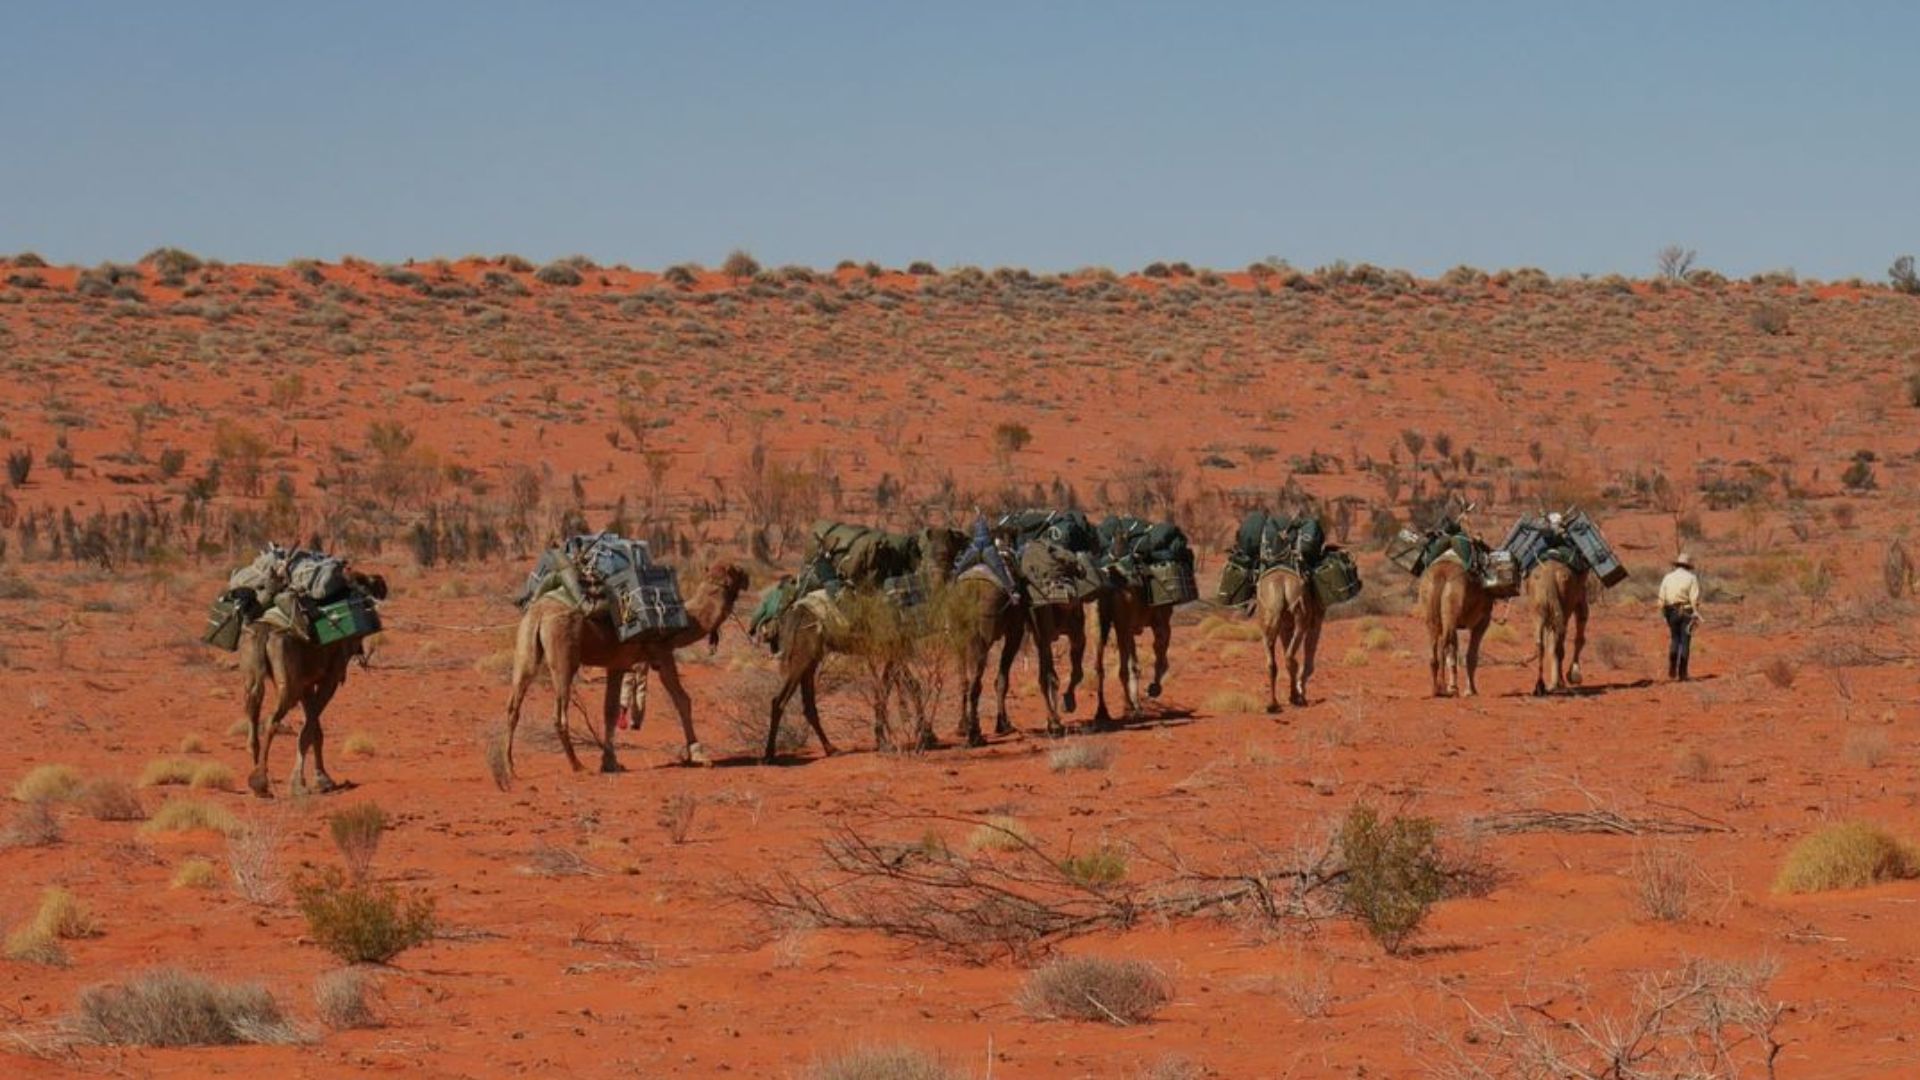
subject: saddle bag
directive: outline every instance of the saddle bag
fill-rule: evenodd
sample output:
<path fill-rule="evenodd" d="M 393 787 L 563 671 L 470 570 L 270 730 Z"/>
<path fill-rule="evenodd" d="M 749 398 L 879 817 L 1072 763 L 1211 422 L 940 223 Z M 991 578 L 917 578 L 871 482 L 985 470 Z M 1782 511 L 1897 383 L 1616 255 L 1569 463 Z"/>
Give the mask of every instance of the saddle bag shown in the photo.
<path fill-rule="evenodd" d="M 1512 553 L 1501 548 L 1483 553 L 1480 567 L 1483 585 L 1490 594 L 1497 598 L 1511 598 L 1520 592 L 1521 578 L 1517 562 Z"/>
<path fill-rule="evenodd" d="M 680 595 L 674 571 L 667 566 L 631 564 L 605 581 L 617 621 L 617 637 L 624 642 L 648 632 L 676 633 L 691 627 L 691 621 Z"/>
<path fill-rule="evenodd" d="M 1601 534 L 1596 524 L 1582 512 L 1576 511 L 1566 516 L 1564 528 L 1569 538 L 1604 586 L 1611 587 L 1628 578 L 1628 571 L 1619 561 Z"/>
<path fill-rule="evenodd" d="M 1254 597 L 1256 580 L 1251 568 L 1237 555 L 1228 559 L 1223 566 L 1214 601 L 1221 606 L 1242 606 Z"/>
<path fill-rule="evenodd" d="M 311 614 L 311 638 L 318 644 L 325 645 L 362 638 L 379 631 L 381 626 L 374 603 L 368 596 L 357 592 L 351 592 L 344 597 L 333 602 L 317 606 Z"/>
<path fill-rule="evenodd" d="M 1179 558 L 1148 565 L 1145 570 L 1148 602 L 1150 606 L 1159 607 L 1175 605 L 1196 600 L 1199 594 L 1195 573 L 1190 562 Z"/>
<path fill-rule="evenodd" d="M 231 593 L 225 593 L 215 600 L 208 613 L 208 625 L 202 639 L 204 643 L 229 652 L 235 652 L 246 620 L 241 601 Z"/>
<path fill-rule="evenodd" d="M 1328 607 L 1353 599 L 1361 592 L 1362 584 L 1356 565 L 1349 554 L 1341 549 L 1326 550 L 1310 575 L 1310 582 L 1322 605 Z"/>
<path fill-rule="evenodd" d="M 1427 541 L 1423 534 L 1410 528 L 1403 528 L 1388 542 L 1385 553 L 1388 561 L 1409 574 L 1415 573 Z"/>

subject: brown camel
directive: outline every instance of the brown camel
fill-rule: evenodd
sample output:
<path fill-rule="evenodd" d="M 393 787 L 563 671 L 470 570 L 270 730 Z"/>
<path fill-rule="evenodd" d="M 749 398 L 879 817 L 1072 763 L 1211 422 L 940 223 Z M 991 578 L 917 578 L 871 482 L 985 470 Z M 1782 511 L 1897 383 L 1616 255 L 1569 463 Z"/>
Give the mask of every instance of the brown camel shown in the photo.
<path fill-rule="evenodd" d="M 1083 680 L 1086 645 L 1086 600 L 1037 604 L 1029 602 L 1028 619 L 1034 641 L 1041 688 L 1048 715 L 1048 734 L 1063 734 L 1062 712 L 1071 713 L 1076 710 L 1076 689 Z M 1066 639 L 1069 676 L 1064 691 L 1060 685 L 1052 644 L 1062 636 Z M 1001 696 L 1004 723 L 1004 691 Z"/>
<path fill-rule="evenodd" d="M 1540 562 L 1526 580 L 1527 603 L 1534 617 L 1537 652 L 1537 674 L 1534 692 L 1537 696 L 1563 691 L 1568 685 L 1578 686 L 1581 682 L 1580 657 L 1585 646 L 1589 607 L 1585 571 L 1576 571 L 1563 562 L 1549 559 Z M 1574 638 L 1570 664 L 1566 652 L 1566 639 L 1571 622 Z M 1546 675 L 1549 662 L 1553 671 L 1550 684 Z"/>
<path fill-rule="evenodd" d="M 996 735 L 1014 734 L 1006 705 L 1011 670 L 1032 615 L 997 582 L 987 575 L 965 575 L 952 586 L 959 594 L 953 602 L 962 614 L 962 624 L 954 631 L 962 636 L 962 716 L 958 735 L 970 746 L 985 745 L 980 722 L 979 705 L 988 657 L 995 642 L 1002 642 L 996 678 Z M 1052 665 L 1050 639 L 1040 649 L 1042 687 L 1047 689 L 1057 681 Z M 1056 734 L 1061 730 L 1056 708 L 1049 698 L 1049 731 Z M 1084 643 L 1084 615 L 1080 616 L 1079 638 Z M 1076 653 L 1074 665 L 1077 671 L 1080 662 Z"/>
<path fill-rule="evenodd" d="M 1477 694 L 1476 675 L 1483 638 L 1491 624 L 1493 599 L 1477 576 L 1451 551 L 1428 565 L 1419 582 L 1419 604 L 1426 621 L 1431 643 L 1430 665 L 1435 697 L 1461 694 L 1461 662 L 1457 633 L 1464 628 L 1469 636 L 1465 660 L 1465 697 Z"/>
<path fill-rule="evenodd" d="M 1267 570 L 1257 582 L 1257 611 L 1267 650 L 1269 674 L 1269 713 L 1279 713 L 1281 709 L 1277 694 L 1277 683 L 1280 666 L 1276 646 L 1285 657 L 1289 683 L 1289 704 L 1304 707 L 1308 702 L 1306 691 L 1307 683 L 1314 671 L 1318 645 L 1325 618 L 1325 608 L 1314 588 L 1294 568 L 1282 566 Z"/>
<path fill-rule="evenodd" d="M 345 679 L 349 660 L 363 654 L 361 638 L 324 645 L 311 642 L 256 620 L 245 629 L 240 646 L 240 667 L 244 682 L 244 705 L 249 727 L 249 747 L 252 763 L 248 786 L 257 797 L 272 797 L 267 768 L 273 736 L 296 702 L 304 708 L 304 720 L 298 736 L 298 751 L 289 786 L 296 795 L 304 793 L 306 765 L 311 752 L 317 792 L 329 792 L 338 786 L 325 769 L 322 714 Z M 350 584 L 378 600 L 387 597 L 387 584 L 380 575 L 349 574 Z M 274 683 L 278 694 L 271 717 L 263 726 L 262 713 L 268 679 Z"/>
<path fill-rule="evenodd" d="M 1095 654 L 1097 705 L 1094 721 L 1098 727 L 1114 723 L 1105 699 L 1105 649 L 1110 634 L 1114 637 L 1119 663 L 1119 680 L 1126 706 L 1126 717 L 1132 719 L 1140 716 L 1138 637 L 1142 631 L 1151 629 L 1154 655 L 1154 674 L 1146 689 L 1148 697 L 1157 699 L 1162 691 L 1162 682 L 1168 669 L 1168 651 L 1171 640 L 1173 605 L 1150 606 L 1143 586 L 1115 580 L 1098 600 L 1099 643 Z"/>
<path fill-rule="evenodd" d="M 513 771 L 513 743 L 524 700 L 543 662 L 555 691 L 555 725 L 562 747 L 574 772 L 584 769 L 573 747 L 566 711 L 575 677 L 581 667 L 598 667 L 608 672 L 602 712 L 601 772 L 621 771 L 613 747 L 625 674 L 639 667 L 657 672 L 675 706 L 682 725 L 687 759 L 696 763 L 707 760 L 694 731 L 690 698 L 680 680 L 674 651 L 703 639 L 716 644 L 720 627 L 731 614 L 738 596 L 749 585 L 746 572 L 731 562 L 714 563 L 685 603 L 691 626 L 674 633 L 644 633 L 624 643 L 618 640 L 610 619 L 594 618 L 562 599 L 548 595 L 530 602 L 519 624 L 507 717 L 506 752 L 509 776 Z"/>

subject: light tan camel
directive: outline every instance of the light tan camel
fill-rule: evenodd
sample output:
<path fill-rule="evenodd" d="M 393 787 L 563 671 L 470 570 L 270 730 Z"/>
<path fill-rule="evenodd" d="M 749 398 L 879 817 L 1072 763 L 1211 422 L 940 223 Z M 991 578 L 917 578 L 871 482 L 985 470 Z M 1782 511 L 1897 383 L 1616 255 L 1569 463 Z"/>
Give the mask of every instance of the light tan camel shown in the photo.
<path fill-rule="evenodd" d="M 1430 665 L 1435 697 L 1461 694 L 1461 661 L 1457 633 L 1464 628 L 1469 636 L 1465 661 L 1464 696 L 1477 695 L 1476 676 L 1482 642 L 1492 620 L 1493 599 L 1482 583 L 1454 553 L 1449 552 L 1427 566 L 1419 582 L 1419 604 L 1429 632 L 1431 648 Z"/>
<path fill-rule="evenodd" d="M 1549 559 L 1540 561 L 1526 579 L 1526 599 L 1534 617 L 1537 652 L 1536 696 L 1562 691 L 1569 685 L 1578 686 L 1581 682 L 1580 658 L 1585 645 L 1589 608 L 1585 571 L 1576 571 L 1563 562 Z M 1570 623 L 1575 639 L 1569 664 L 1565 648 Z M 1552 671 L 1551 683 L 1546 677 L 1549 663 Z"/>
<path fill-rule="evenodd" d="M 1105 651 L 1109 635 L 1113 636 L 1119 661 L 1119 681 L 1126 707 L 1126 718 L 1133 719 L 1140 715 L 1138 635 L 1145 630 L 1151 630 L 1154 655 L 1154 674 L 1146 689 L 1147 697 L 1158 699 L 1162 691 L 1162 682 L 1168 669 L 1168 651 L 1171 640 L 1173 605 L 1150 606 L 1144 587 L 1115 580 L 1098 600 L 1099 643 L 1095 654 L 1097 705 L 1094 721 L 1096 726 L 1110 726 L 1113 722 L 1105 697 Z"/>
<path fill-rule="evenodd" d="M 304 793 L 306 765 L 311 752 L 317 792 L 329 792 L 338 786 L 325 769 L 322 714 L 345 679 L 350 659 L 362 655 L 361 638 L 324 645 L 304 640 L 290 633 L 257 621 L 245 628 L 240 645 L 240 668 L 244 682 L 244 706 L 249 727 L 249 747 L 252 763 L 248 786 L 257 797 L 272 797 L 267 768 L 273 736 L 296 702 L 304 708 L 304 720 L 298 736 L 298 751 L 289 786 L 296 795 Z M 387 586 L 382 576 L 349 574 L 350 584 L 379 600 L 387 597 Z M 272 716 L 263 723 L 262 714 L 268 680 L 275 684 L 277 695 Z"/>
<path fill-rule="evenodd" d="M 566 714 L 574 680 L 581 667 L 603 668 L 607 675 L 602 713 L 601 772 L 621 771 L 613 746 L 625 674 L 638 668 L 656 670 L 680 717 L 688 761 L 706 761 L 693 727 L 691 703 L 678 672 L 674 651 L 703 639 L 717 642 L 720 627 L 731 614 L 738 596 L 749 585 L 746 572 L 731 562 L 714 563 L 686 601 L 690 627 L 671 634 L 646 633 L 620 643 L 609 618 L 593 618 L 559 597 L 545 596 L 530 602 L 519 624 L 507 717 L 506 752 L 509 776 L 513 770 L 514 737 L 525 698 L 543 662 L 555 692 L 555 724 L 561 745 L 574 772 L 584 768 L 574 749 Z"/>
<path fill-rule="evenodd" d="M 1006 706 L 1011 671 L 1024 635 L 1030 627 L 1031 615 L 994 580 L 984 575 L 964 576 L 952 587 L 960 593 L 955 602 L 964 622 L 956 630 L 962 637 L 962 717 L 958 734 L 970 747 L 985 745 L 980 722 L 979 705 L 988 657 L 995 642 L 1002 643 L 996 679 L 996 735 L 1014 734 Z M 1050 648 L 1042 648 L 1040 658 L 1043 689 L 1055 682 Z M 1057 711 L 1049 699 L 1049 732 L 1061 730 Z M 1084 642 L 1084 615 L 1081 615 L 1080 640 Z"/>
<path fill-rule="evenodd" d="M 1278 653 L 1284 654 L 1288 677 L 1290 705 L 1301 706 L 1308 704 L 1306 686 L 1314 671 L 1318 645 L 1325 618 L 1325 608 L 1316 591 L 1295 569 L 1283 566 L 1266 570 L 1257 582 L 1257 612 L 1267 651 L 1269 675 L 1269 701 L 1266 711 L 1276 714 L 1281 711 L 1277 690 L 1280 662 Z"/>

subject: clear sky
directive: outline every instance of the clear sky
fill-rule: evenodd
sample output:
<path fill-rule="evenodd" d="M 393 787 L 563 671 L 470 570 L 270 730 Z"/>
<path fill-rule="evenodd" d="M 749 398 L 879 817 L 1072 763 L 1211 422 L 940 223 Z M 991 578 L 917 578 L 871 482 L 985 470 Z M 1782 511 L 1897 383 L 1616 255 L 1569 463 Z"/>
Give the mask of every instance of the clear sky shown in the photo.
<path fill-rule="evenodd" d="M 1919 3 L 1122 3 L 630 3 L 356 2 L 12 3 L 0 8 L 0 251 L 33 249 L 61 262 L 130 259 L 163 242 L 235 262 L 354 254 L 378 260 L 514 251 L 536 260 L 574 253 L 651 268 L 746 248 L 768 264 L 861 260 L 1130 269 L 1159 258 L 1230 268 L 1273 254 L 1306 268 L 1341 257 L 1436 273 L 1454 264 L 1648 274 L 1662 245 L 1696 247 L 1702 265 L 1737 274 L 1788 266 L 1807 276 L 1881 278 L 1895 254 L 1920 251 Z"/>

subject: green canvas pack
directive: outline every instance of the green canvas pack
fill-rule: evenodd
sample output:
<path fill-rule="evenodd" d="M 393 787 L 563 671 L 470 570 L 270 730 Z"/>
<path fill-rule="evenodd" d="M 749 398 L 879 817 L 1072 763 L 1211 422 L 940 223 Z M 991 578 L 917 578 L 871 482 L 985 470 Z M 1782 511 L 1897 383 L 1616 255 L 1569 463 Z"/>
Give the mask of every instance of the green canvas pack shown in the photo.
<path fill-rule="evenodd" d="M 373 601 L 365 595 L 355 592 L 333 602 L 318 606 L 312 614 L 312 639 L 319 644 L 326 645 L 360 638 L 379 631 L 381 626 Z"/>

